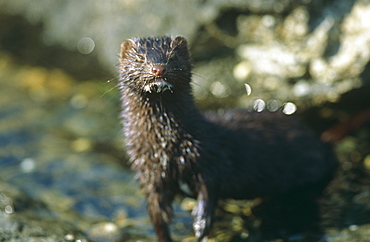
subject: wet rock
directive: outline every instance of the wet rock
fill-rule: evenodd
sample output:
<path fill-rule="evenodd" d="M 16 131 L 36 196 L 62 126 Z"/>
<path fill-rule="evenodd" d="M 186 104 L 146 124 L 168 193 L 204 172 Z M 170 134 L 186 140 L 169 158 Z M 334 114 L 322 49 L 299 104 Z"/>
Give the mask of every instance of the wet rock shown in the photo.
<path fill-rule="evenodd" d="M 166 0 L 153 1 L 145 0 L 140 2 L 129 0 L 122 1 L 116 0 L 105 3 L 98 1 L 93 1 L 83 7 L 86 11 L 79 11 L 82 5 L 73 1 L 68 1 L 61 3 L 39 1 L 38 7 L 23 0 L 3 1 L 0 6 L 13 14 L 22 14 L 28 18 L 30 22 L 35 23 L 42 22 L 45 27 L 43 35 L 43 41 L 48 44 L 59 43 L 70 49 L 78 49 L 83 54 L 92 52 L 95 48 L 103 64 L 108 63 L 110 68 L 117 62 L 116 57 L 120 43 L 125 39 L 133 36 L 170 34 L 175 35 L 181 34 L 191 39 L 196 38 L 195 32 L 205 23 L 210 23 L 214 21 L 223 9 L 235 8 L 256 13 L 281 13 L 287 11 L 293 5 L 301 1 L 294 0 L 274 1 L 276 0 L 230 1 L 221 0 L 213 1 L 200 1 L 194 0 L 183 2 L 174 2 Z M 92 50 L 86 51 L 83 44 L 91 41 Z M 173 11 L 179 8 L 183 11 Z M 197 16 L 190 19 L 189 16 Z"/>
<path fill-rule="evenodd" d="M 338 231 L 331 231 L 328 233 L 327 240 L 331 242 L 350 241 L 367 241 L 370 235 L 370 226 L 368 225 L 356 226 L 358 225 L 352 225 L 338 233 Z"/>
<path fill-rule="evenodd" d="M 83 54 L 96 53 L 102 64 L 112 70 L 117 62 L 116 54 L 123 39 L 135 36 L 173 34 L 185 35 L 193 44 L 193 59 L 200 61 L 196 66 L 195 73 L 199 73 L 200 78 L 195 78 L 198 86 L 195 96 L 204 102 L 226 103 L 230 105 L 247 106 L 255 101 L 251 99 L 261 99 L 265 102 L 276 99 L 282 105 L 288 101 L 292 101 L 302 107 L 337 101 L 342 94 L 360 86 L 366 81 L 362 75 L 370 58 L 369 40 L 369 4 L 365 1 L 317 1 L 274 0 L 254 1 L 192 1 L 174 3 L 166 0 L 152 2 L 147 0 L 138 2 L 129 0 L 104 3 L 95 0 L 85 7 L 90 11 L 79 12 L 79 3 L 71 1 L 62 4 L 50 2 L 35 6 L 26 0 L 3 1 L 2 6 L 5 12 L 24 15 L 31 22 L 44 24 L 42 39 L 47 44 L 59 43 L 69 49 L 81 50 Z M 246 82 L 253 91 L 249 96 L 240 91 Z M 87 52 L 84 43 L 90 43 L 91 48 Z M 39 98 L 43 97 L 42 92 L 35 92 Z M 76 98 L 75 105 L 82 104 Z M 183 11 L 172 11 L 176 8 Z M 94 11 L 94 15 L 87 14 Z"/>
<path fill-rule="evenodd" d="M 17 187 L 6 182 L 0 181 L 0 228 L 0 236 L 1 240 L 6 241 L 66 241 L 68 237 L 70 237 L 76 240 L 87 241 L 79 230 L 73 225 L 60 218 L 55 217 L 45 204 L 35 201 L 26 195 Z"/>

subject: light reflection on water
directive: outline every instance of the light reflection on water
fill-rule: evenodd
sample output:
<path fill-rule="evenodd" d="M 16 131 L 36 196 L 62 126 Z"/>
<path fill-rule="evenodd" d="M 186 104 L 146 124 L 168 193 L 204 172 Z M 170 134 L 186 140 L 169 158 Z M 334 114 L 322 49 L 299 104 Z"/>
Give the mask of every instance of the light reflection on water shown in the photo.
<path fill-rule="evenodd" d="M 290 115 L 296 112 L 297 108 L 297 107 L 294 103 L 290 102 L 288 102 L 283 105 L 283 110 L 282 110 L 286 115 Z"/>
<path fill-rule="evenodd" d="M 21 188 L 30 196 L 35 199 L 44 201 L 54 212 L 75 222 L 77 226 L 82 224 L 90 226 L 98 221 L 114 221 L 124 232 L 155 237 L 147 214 L 145 202 L 132 172 L 117 164 L 121 162 L 108 154 L 103 154 L 94 149 L 96 136 L 89 136 L 89 132 L 98 133 L 107 133 L 106 127 L 112 123 L 106 120 L 109 115 L 106 111 L 115 109 L 104 105 L 95 105 L 94 108 L 101 107 L 93 116 L 87 108 L 92 105 L 87 95 L 77 94 L 68 100 L 58 100 L 59 104 L 52 108 L 46 108 L 38 103 L 39 99 L 29 100 L 25 94 L 11 89 L 1 88 L 0 92 L 2 109 L 0 111 L 0 144 L 3 148 L 1 152 L 0 173 L 1 178 Z M 251 106 L 257 111 L 268 110 L 273 112 L 282 109 L 288 114 L 294 113 L 297 109 L 295 104 L 291 102 L 285 103 L 275 99 L 258 99 L 252 99 Z M 191 217 L 189 213 L 182 210 L 175 204 L 176 217 L 173 226 L 175 234 L 183 235 L 191 235 Z M 359 159 L 365 159 L 365 166 L 369 168 L 370 160 L 369 155 L 361 156 L 356 152 L 357 142 L 353 141 L 347 151 L 350 160 L 344 163 L 344 170 L 352 169 L 353 165 L 352 161 L 359 162 Z M 83 135 L 73 132 L 77 127 L 86 126 L 85 120 L 99 120 L 104 126 L 94 126 L 90 129 L 84 129 Z M 67 124 L 65 123 L 78 113 L 86 117 Z M 9 203 L 3 210 L 7 213 L 17 213 Z M 120 127 L 117 121 L 118 129 L 114 132 L 119 132 Z M 222 95 L 222 88 L 216 86 L 219 90 Z M 110 139 L 115 136 L 109 134 Z M 116 113 L 110 113 L 115 117 Z M 13 101 L 16 97 L 17 102 Z M 12 97 L 8 99 L 3 97 Z"/>
<path fill-rule="evenodd" d="M 258 112 L 262 112 L 265 108 L 266 104 L 265 103 L 262 99 L 257 99 L 256 101 L 255 99 L 253 106 L 254 110 Z"/>
<path fill-rule="evenodd" d="M 271 112 L 275 112 L 281 110 L 284 114 L 289 115 L 291 115 L 297 111 L 297 107 L 295 103 L 291 102 L 287 102 L 282 104 L 279 100 L 273 99 L 268 100 L 267 103 L 262 99 L 258 98 L 255 98 L 248 102 L 246 106 L 248 110 L 252 110 L 257 112 L 261 112 L 265 110 L 267 110 Z"/>

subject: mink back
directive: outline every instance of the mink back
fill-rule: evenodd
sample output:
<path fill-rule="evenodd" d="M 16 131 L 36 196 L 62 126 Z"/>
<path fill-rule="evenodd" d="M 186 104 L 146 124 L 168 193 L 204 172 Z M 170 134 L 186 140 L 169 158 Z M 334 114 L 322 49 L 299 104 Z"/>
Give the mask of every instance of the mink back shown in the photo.
<path fill-rule="evenodd" d="M 214 133 L 217 133 L 218 145 L 225 151 L 232 162 L 232 168 L 228 171 L 224 170 L 223 176 L 225 180 L 222 197 L 230 197 L 238 199 L 258 197 L 256 196 L 267 197 L 283 194 L 291 190 L 312 187 L 319 192 L 321 186 L 322 190 L 332 178 L 336 169 L 338 162 L 331 145 L 320 141 L 319 135 L 314 132 L 295 115 L 288 116 L 280 112 L 254 112 L 238 109 L 228 109 L 215 112 L 209 112 L 205 113 L 206 120 L 215 125 Z"/>

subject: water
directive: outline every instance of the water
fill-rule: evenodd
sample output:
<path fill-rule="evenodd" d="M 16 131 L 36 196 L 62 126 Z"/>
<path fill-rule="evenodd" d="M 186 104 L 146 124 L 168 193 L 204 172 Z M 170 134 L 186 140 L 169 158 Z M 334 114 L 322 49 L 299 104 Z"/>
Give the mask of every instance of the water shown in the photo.
<path fill-rule="evenodd" d="M 80 236 L 97 241 L 123 240 L 128 241 L 153 241 L 155 236 L 145 208 L 145 201 L 133 173 L 129 168 L 124 150 L 119 119 L 119 101 L 117 88 L 102 81 L 78 82 L 56 70 L 47 70 L 39 67 L 17 66 L 8 58 L 1 56 L 0 64 L 0 178 L 21 195 L 6 197 L 4 190 L 0 190 L 3 211 L 0 215 L 0 224 L 5 224 L 8 215 L 15 219 L 23 216 L 23 223 L 28 225 L 36 222 L 42 228 L 65 227 L 61 234 L 68 238 L 75 238 L 71 231 L 81 231 Z M 362 132 L 336 145 L 343 165 L 330 194 L 326 196 L 322 206 L 325 210 L 322 226 L 328 241 L 339 241 L 344 238 L 348 241 L 355 241 L 359 238 L 366 238 L 370 233 L 368 227 L 370 222 L 368 204 L 370 200 L 368 170 L 360 164 L 369 152 L 369 130 L 364 129 Z M 258 222 L 250 213 L 250 203 L 244 204 L 237 203 L 235 211 L 219 213 L 212 235 L 220 239 L 245 238 L 249 236 L 245 224 Z M 175 204 L 175 218 L 172 229 L 176 239 L 192 238 L 191 219 L 190 213 L 181 208 L 180 201 Z M 12 203 L 11 198 L 22 196 L 22 203 L 16 202 Z M 59 233 L 57 229 L 50 229 L 48 236 Z M 194 202 L 187 200 L 182 207 Z M 44 219 L 56 221 L 49 224 Z M 227 203 L 226 208 L 234 203 Z"/>

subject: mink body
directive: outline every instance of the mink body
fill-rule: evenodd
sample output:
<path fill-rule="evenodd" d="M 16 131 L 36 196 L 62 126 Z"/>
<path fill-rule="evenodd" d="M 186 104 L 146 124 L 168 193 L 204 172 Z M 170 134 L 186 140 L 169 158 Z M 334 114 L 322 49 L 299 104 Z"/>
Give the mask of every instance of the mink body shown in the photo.
<path fill-rule="evenodd" d="M 245 110 L 226 110 L 215 113 L 201 114 L 195 106 L 191 89 L 191 66 L 187 41 L 182 37 L 161 37 L 159 38 L 137 38 L 124 41 L 121 47 L 120 60 L 120 83 L 123 113 L 123 121 L 126 144 L 133 168 L 137 171 L 137 177 L 146 196 L 148 211 L 159 241 L 171 241 L 169 226 L 173 213 L 171 205 L 176 195 L 190 196 L 197 199 L 197 204 L 192 213 L 194 219 L 193 226 L 196 236 L 200 241 L 208 236 L 213 220 L 214 213 L 218 200 L 224 198 L 242 199 L 263 198 L 281 198 L 288 197 L 298 203 L 303 199 L 316 199 L 330 180 L 337 162 L 329 147 L 319 141 L 318 137 L 293 117 L 277 112 L 249 112 Z"/>

